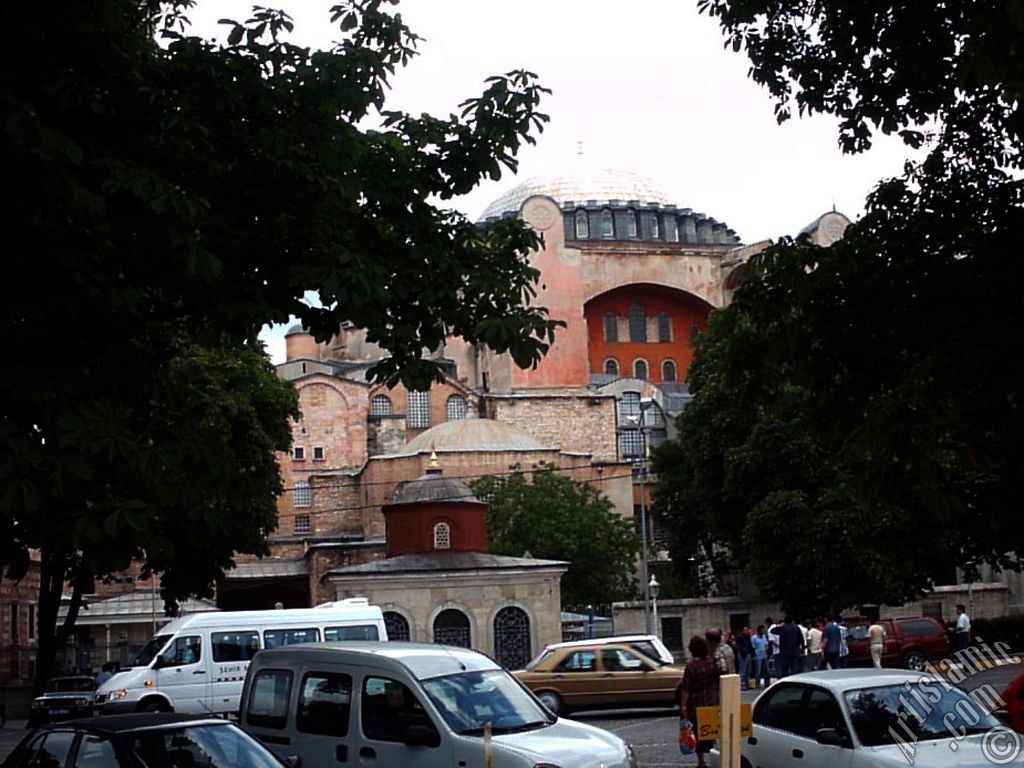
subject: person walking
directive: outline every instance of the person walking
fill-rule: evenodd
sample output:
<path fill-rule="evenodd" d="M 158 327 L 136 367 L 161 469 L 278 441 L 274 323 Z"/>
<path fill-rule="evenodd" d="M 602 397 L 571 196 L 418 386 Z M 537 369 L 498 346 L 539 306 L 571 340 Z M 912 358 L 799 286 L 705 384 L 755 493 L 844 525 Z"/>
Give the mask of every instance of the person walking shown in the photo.
<path fill-rule="evenodd" d="M 705 633 L 705 639 L 708 644 L 709 652 L 709 656 L 715 660 L 719 668 L 720 674 L 733 674 L 735 671 L 735 657 L 731 648 L 723 640 L 722 629 L 713 627 L 707 629 Z"/>
<path fill-rule="evenodd" d="M 822 638 L 823 634 L 821 628 L 822 622 L 820 618 L 813 621 L 811 626 L 808 631 L 808 648 L 807 665 L 808 671 L 817 671 L 822 665 Z"/>
<path fill-rule="evenodd" d="M 848 628 L 842 622 L 841 617 L 837 617 L 837 622 L 840 633 L 840 642 L 838 664 L 840 669 L 844 669 L 848 668 L 849 655 L 848 642 Z"/>
<path fill-rule="evenodd" d="M 752 672 L 753 660 L 752 630 L 750 626 L 745 626 L 737 638 L 737 644 L 739 660 L 738 672 L 741 679 L 741 684 L 744 690 L 750 690 L 750 680 Z"/>
<path fill-rule="evenodd" d="M 955 639 L 956 651 L 960 651 L 965 649 L 970 645 L 971 639 L 971 623 L 966 611 L 965 605 L 957 603 L 956 608 L 957 615 L 956 624 Z"/>
<path fill-rule="evenodd" d="M 681 718 L 688 719 L 695 729 L 697 721 L 697 708 L 703 706 L 717 706 L 719 702 L 719 680 L 721 673 L 717 662 L 710 654 L 707 639 L 695 634 L 689 641 L 688 648 L 691 658 L 684 668 L 683 677 L 677 689 L 677 700 Z M 714 744 L 713 740 L 698 740 L 696 749 L 698 766 L 706 766 L 705 757 Z"/>
<path fill-rule="evenodd" d="M 835 670 L 839 668 L 839 656 L 841 645 L 841 630 L 834 616 L 830 615 L 822 635 L 824 662 L 824 668 Z"/>
<path fill-rule="evenodd" d="M 96 688 L 98 688 L 113 676 L 113 662 L 107 662 L 102 665 L 101 670 L 96 676 L 95 681 Z"/>
<path fill-rule="evenodd" d="M 762 681 L 765 688 L 770 685 L 771 677 L 769 666 L 769 650 L 770 644 L 766 634 L 765 625 L 758 625 L 756 634 L 750 638 L 753 650 L 753 670 L 754 674 L 753 687 L 757 687 L 758 683 Z"/>
<path fill-rule="evenodd" d="M 868 629 L 869 647 L 873 667 L 877 669 L 882 669 L 881 659 L 884 646 L 884 640 L 885 632 L 882 626 L 876 622 L 871 624 Z"/>
<path fill-rule="evenodd" d="M 804 646 L 803 634 L 800 627 L 787 615 L 782 624 L 773 628 L 772 632 L 778 636 L 778 643 L 781 659 L 781 668 L 776 667 L 776 675 L 778 679 L 799 672 L 799 661 L 802 655 Z"/>
<path fill-rule="evenodd" d="M 774 674 L 777 680 L 781 676 L 780 672 L 782 663 L 780 650 L 776 635 L 774 631 L 777 625 L 770 616 L 765 618 L 766 635 L 769 643 L 769 651 L 768 651 L 770 662 L 774 670 Z"/>

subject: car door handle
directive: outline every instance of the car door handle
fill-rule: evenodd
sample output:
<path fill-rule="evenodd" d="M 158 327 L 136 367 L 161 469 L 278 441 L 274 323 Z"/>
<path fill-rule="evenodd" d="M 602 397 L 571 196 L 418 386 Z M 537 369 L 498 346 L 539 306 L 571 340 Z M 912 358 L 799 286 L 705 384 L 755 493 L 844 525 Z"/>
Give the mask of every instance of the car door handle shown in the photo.
<path fill-rule="evenodd" d="M 799 749 L 793 749 L 792 751 L 792 755 L 793 757 L 798 759 L 802 759 L 804 755 L 803 751 Z"/>
<path fill-rule="evenodd" d="M 196 670 L 191 673 L 194 675 L 202 675 L 206 674 L 205 670 Z"/>
<path fill-rule="evenodd" d="M 369 747 L 361 747 L 359 753 L 360 757 L 365 758 L 376 758 L 376 753 L 374 749 Z"/>
<path fill-rule="evenodd" d="M 335 750 L 335 755 L 336 761 L 342 763 L 347 762 L 347 744 L 337 744 Z"/>

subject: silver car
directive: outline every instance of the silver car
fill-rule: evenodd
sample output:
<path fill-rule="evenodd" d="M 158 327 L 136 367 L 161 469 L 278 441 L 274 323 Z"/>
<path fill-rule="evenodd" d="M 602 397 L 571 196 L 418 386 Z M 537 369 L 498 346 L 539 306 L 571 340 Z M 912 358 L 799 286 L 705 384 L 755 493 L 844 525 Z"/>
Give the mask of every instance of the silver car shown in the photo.
<path fill-rule="evenodd" d="M 973 698 L 937 676 L 905 670 L 856 669 L 806 673 L 783 678 L 768 688 L 753 705 L 753 734 L 741 743 L 742 767 L 777 768 L 784 766 L 827 766 L 831 768 L 951 768 L 990 767 L 994 764 L 1020 763 L 1021 738 L 990 714 L 991 705 L 983 695 Z M 711 765 L 719 765 L 717 750 L 711 754 Z"/>

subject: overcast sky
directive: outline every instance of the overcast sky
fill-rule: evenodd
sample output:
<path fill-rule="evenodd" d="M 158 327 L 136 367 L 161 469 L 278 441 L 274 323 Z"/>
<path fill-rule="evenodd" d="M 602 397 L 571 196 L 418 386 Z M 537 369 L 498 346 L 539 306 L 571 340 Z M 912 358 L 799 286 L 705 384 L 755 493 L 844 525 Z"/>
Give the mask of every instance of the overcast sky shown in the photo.
<path fill-rule="evenodd" d="M 723 48 L 723 36 L 715 22 L 697 13 L 694 0 L 639 0 L 629 3 L 606 0 L 405 0 L 397 6 L 409 26 L 422 37 L 417 58 L 394 78 L 388 108 L 447 116 L 462 100 L 480 94 L 485 77 L 517 68 L 531 69 L 552 92 L 540 107 L 552 118 L 536 145 L 520 152 L 520 173 L 485 183 L 453 205 L 475 220 L 491 200 L 526 178 L 571 169 L 582 141 L 584 163 L 593 168 L 617 168 L 650 177 L 669 192 L 675 202 L 725 222 L 747 243 L 793 234 L 833 206 L 854 219 L 862 213 L 865 196 L 879 179 L 899 173 L 907 154 L 900 142 L 884 138 L 866 155 L 844 156 L 838 148 L 836 125 L 831 117 L 792 120 L 779 127 L 768 94 L 747 78 L 747 57 Z M 285 9 L 295 18 L 294 42 L 326 49 L 340 36 L 329 22 L 330 0 L 261 0 L 261 4 Z M 218 18 L 246 19 L 253 3 L 234 0 L 200 0 L 190 14 L 193 35 L 224 38 Z M 279 332 L 269 346 L 274 357 L 280 358 Z"/>

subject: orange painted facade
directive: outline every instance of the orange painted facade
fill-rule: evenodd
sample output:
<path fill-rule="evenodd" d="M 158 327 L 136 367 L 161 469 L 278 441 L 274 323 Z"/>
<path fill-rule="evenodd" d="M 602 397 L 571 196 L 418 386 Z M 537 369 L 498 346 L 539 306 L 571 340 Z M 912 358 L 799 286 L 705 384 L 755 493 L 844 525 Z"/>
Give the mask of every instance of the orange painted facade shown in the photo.
<path fill-rule="evenodd" d="M 699 333 L 706 329 L 711 306 L 697 297 L 682 291 L 644 284 L 635 284 L 607 292 L 586 303 L 585 314 L 588 330 L 589 364 L 591 373 L 604 373 L 608 359 L 616 360 L 620 376 L 633 376 L 635 362 L 641 360 L 647 363 L 647 379 L 655 383 L 664 382 L 664 365 L 667 360 L 675 364 L 675 381 L 685 381 L 688 368 L 693 356 L 692 332 L 695 327 Z M 644 306 L 647 342 L 629 342 L 629 322 L 630 308 L 635 302 Z M 606 340 L 606 316 L 613 312 L 617 318 L 618 341 Z M 659 317 L 662 313 L 668 317 L 670 325 L 670 341 L 659 341 Z"/>

